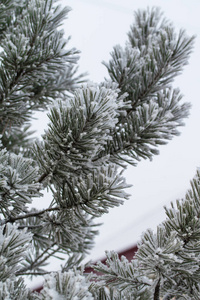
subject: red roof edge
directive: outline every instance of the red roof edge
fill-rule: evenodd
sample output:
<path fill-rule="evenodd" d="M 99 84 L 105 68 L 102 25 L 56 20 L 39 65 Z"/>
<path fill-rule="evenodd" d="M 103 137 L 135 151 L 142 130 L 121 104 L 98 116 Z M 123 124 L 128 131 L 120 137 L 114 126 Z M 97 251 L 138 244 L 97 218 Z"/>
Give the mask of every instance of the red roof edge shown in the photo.
<path fill-rule="evenodd" d="M 122 257 L 120 256 L 124 256 L 130 261 L 132 260 L 134 256 L 137 251 L 138 247 L 137 249 L 137 246 L 134 246 L 128 249 L 124 250 L 123 250 L 119 252 L 118 253 L 120 259 Z M 93 272 L 97 274 L 101 274 L 100 273 L 93 270 L 94 269 L 90 267 L 86 267 L 84 272 L 86 273 L 90 273 Z M 106 262 L 106 258 L 100 260 L 102 261 L 100 262 L 104 263 Z M 94 265 L 96 263 L 95 261 Z"/>

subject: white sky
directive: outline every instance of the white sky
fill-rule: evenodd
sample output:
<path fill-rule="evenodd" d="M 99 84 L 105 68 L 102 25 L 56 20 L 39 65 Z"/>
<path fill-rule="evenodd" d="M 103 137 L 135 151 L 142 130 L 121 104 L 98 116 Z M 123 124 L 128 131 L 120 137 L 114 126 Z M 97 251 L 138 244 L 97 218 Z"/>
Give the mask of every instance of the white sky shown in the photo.
<path fill-rule="evenodd" d="M 100 229 L 100 234 L 96 239 L 96 245 L 89 257 L 95 260 L 104 256 L 104 250 L 121 250 L 136 244 L 142 232 L 149 227 L 154 228 L 165 218 L 163 205 L 167 205 L 178 198 L 184 197 L 186 191 L 189 186 L 189 182 L 195 174 L 196 167 L 200 166 L 200 145 L 199 136 L 200 120 L 199 115 L 200 109 L 199 80 L 200 60 L 200 21 L 199 17 L 200 5 L 200 0 L 134 0 L 61 0 L 62 4 L 69 6 L 73 9 L 70 13 L 64 25 L 66 36 L 72 35 L 70 45 L 81 50 L 80 68 L 82 72 L 88 71 L 90 81 L 101 82 L 107 75 L 106 68 L 100 63 L 104 60 L 108 61 L 114 45 L 119 44 L 123 46 L 127 38 L 126 34 L 133 21 L 133 10 L 155 6 L 160 6 L 166 18 L 171 20 L 177 29 L 184 28 L 189 35 L 197 35 L 195 47 L 188 65 L 174 83 L 174 87 L 179 87 L 184 96 L 184 100 L 192 104 L 190 117 L 186 121 L 186 126 L 181 129 L 182 133 L 180 137 L 176 137 L 166 145 L 160 147 L 160 156 L 154 156 L 153 162 L 141 161 L 137 167 L 129 167 L 125 174 L 128 183 L 134 185 L 129 191 L 132 196 L 123 206 L 111 210 L 109 214 L 102 217 L 99 221 L 105 223 Z M 40 127 L 43 128 L 43 115 L 39 120 Z"/>

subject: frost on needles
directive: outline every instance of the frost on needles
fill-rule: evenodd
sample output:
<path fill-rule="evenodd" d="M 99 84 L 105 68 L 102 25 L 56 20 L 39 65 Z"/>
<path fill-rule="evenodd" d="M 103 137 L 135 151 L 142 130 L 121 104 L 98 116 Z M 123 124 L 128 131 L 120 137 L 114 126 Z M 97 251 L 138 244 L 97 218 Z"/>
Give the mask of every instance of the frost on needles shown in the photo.
<path fill-rule="evenodd" d="M 140 300 L 155 299 L 200 299 L 200 269 L 199 220 L 200 202 L 199 171 L 191 184 L 191 188 L 184 199 L 166 209 L 167 218 L 157 229 L 155 233 L 148 229 L 143 235 L 136 256 L 130 263 L 124 256 L 120 260 L 115 252 L 107 252 L 107 264 L 98 263 L 94 268 L 102 272 L 101 276 L 84 274 L 84 266 L 82 262 L 92 248 L 97 230 L 96 219 L 113 207 L 121 205 L 129 196 L 125 190 L 128 186 L 122 174 L 128 163 L 134 166 L 142 159 L 152 159 L 153 155 L 158 153 L 158 146 L 166 143 L 179 133 L 178 129 L 188 115 L 190 104 L 182 102 L 182 97 L 179 90 L 171 85 L 173 80 L 187 63 L 193 44 L 194 37 L 188 37 L 182 29 L 178 34 L 170 22 L 164 19 L 160 10 L 155 8 L 136 12 L 134 22 L 128 34 L 128 40 L 124 48 L 119 45 L 114 47 L 109 62 L 104 62 L 110 77 L 100 84 L 87 83 L 84 74 L 79 74 L 77 66 L 79 51 L 69 46 L 60 27 L 70 10 L 57 5 L 57 1 L 49 0 L 5 0 L 0 2 L 0 40 L 1 44 L 0 63 L 0 198 L 0 299 L 53 299 L 95 299 L 104 300 L 136 299 Z M 30 124 L 34 111 L 48 111 L 49 123 L 42 137 L 35 141 L 31 136 Z M 27 277 L 41 276 L 44 281 L 42 293 L 30 292 L 23 280 Z M 51 257 L 66 257 L 59 272 L 50 272 L 45 269 Z M 49 190 L 49 206 L 43 209 L 33 207 L 32 202 L 35 197 L 42 202 L 44 190 Z"/>

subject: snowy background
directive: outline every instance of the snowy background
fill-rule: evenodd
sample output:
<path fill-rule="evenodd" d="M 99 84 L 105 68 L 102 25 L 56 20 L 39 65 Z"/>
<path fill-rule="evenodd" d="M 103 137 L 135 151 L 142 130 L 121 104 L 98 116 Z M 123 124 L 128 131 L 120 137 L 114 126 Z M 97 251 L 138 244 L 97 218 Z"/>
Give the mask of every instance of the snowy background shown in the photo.
<path fill-rule="evenodd" d="M 192 106 L 189 119 L 185 121 L 186 126 L 181 128 L 181 136 L 175 138 L 166 145 L 160 147 L 160 156 L 154 156 L 153 161 L 140 161 L 137 167 L 128 167 L 125 173 L 128 182 L 134 186 L 128 191 L 132 196 L 123 206 L 110 210 L 109 214 L 102 217 L 99 221 L 104 223 L 99 229 L 100 233 L 96 240 L 96 245 L 88 259 L 96 260 L 104 257 L 104 250 L 113 250 L 120 251 L 136 244 L 142 232 L 150 227 L 154 229 L 165 217 L 163 205 L 169 206 L 170 202 L 183 197 L 189 185 L 189 181 L 193 178 L 197 168 L 200 164 L 200 139 L 199 135 L 200 121 L 200 95 L 199 91 L 200 83 L 199 73 L 200 69 L 200 21 L 199 17 L 200 7 L 200 0 L 194 0 L 117 0 L 61 0 L 62 5 L 69 6 L 73 9 L 70 13 L 63 27 L 67 36 L 72 35 L 70 46 L 81 50 L 80 71 L 89 73 L 88 77 L 91 81 L 100 82 L 108 75 L 106 69 L 100 62 L 110 60 L 110 53 L 114 45 L 119 44 L 124 45 L 127 38 L 127 33 L 134 19 L 133 12 L 139 8 L 143 9 L 154 6 L 159 6 L 167 19 L 172 21 L 177 30 L 184 28 L 189 35 L 196 35 L 195 47 L 188 65 L 174 83 L 174 87 L 179 87 L 184 97 L 184 101 L 190 102 Z M 41 113 L 35 123 L 39 133 L 42 133 L 47 118 Z M 51 265 L 51 269 L 60 267 Z"/>

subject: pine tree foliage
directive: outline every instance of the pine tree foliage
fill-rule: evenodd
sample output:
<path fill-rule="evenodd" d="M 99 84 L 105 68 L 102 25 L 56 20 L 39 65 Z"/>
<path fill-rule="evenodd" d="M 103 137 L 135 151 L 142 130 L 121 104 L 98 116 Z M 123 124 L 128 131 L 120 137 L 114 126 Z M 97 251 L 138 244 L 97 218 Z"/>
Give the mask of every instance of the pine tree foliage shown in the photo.
<path fill-rule="evenodd" d="M 156 233 L 149 229 L 144 233 L 138 246 L 139 248 L 135 258 L 130 263 L 123 256 L 120 260 L 115 252 L 108 252 L 106 266 L 99 262 L 97 266 L 94 266 L 96 270 L 100 271 L 105 274 L 99 278 L 100 282 L 96 288 L 99 288 L 105 284 L 111 287 L 115 287 L 120 291 L 127 291 L 132 293 L 141 292 L 138 299 L 145 299 L 147 293 L 149 293 L 149 299 L 199 299 L 200 295 L 200 287 L 199 282 L 200 278 L 199 251 L 199 224 L 200 194 L 200 174 L 198 170 L 195 177 L 191 182 L 191 188 L 186 194 L 185 198 L 177 201 L 176 206 L 171 202 L 171 208 L 166 208 L 166 213 L 167 217 L 165 221 L 158 226 Z"/>
<path fill-rule="evenodd" d="M 23 125 L 29 121 L 33 111 L 44 109 L 50 101 L 56 97 L 62 97 L 66 90 L 72 91 L 81 79 L 75 75 L 76 68 L 74 65 L 78 58 L 76 49 L 64 49 L 68 41 L 63 38 L 64 32 L 57 29 L 69 11 L 69 8 L 62 9 L 57 6 L 53 7 L 53 1 L 2 1 L 1 5 L 2 9 L 3 21 L 1 33 L 2 37 L 1 44 L 1 56 L 0 63 L 1 67 L 0 76 L 0 106 L 1 118 L 0 122 L 1 130 L 4 134 L 4 143 L 9 138 L 16 134 L 16 129 L 23 130 Z M 16 143 L 12 143 L 13 148 Z"/>
<path fill-rule="evenodd" d="M 90 283 L 89 278 L 90 277 L 86 278 L 80 271 L 74 270 L 76 271 L 70 271 L 62 273 L 61 272 L 53 273 L 45 279 L 44 283 L 44 287 L 41 293 L 41 295 L 39 295 L 38 299 L 49 300 L 58 300 L 62 298 L 65 299 L 85 299 L 92 300 L 94 299 L 92 295 L 89 290 Z M 58 286 L 58 282 L 60 283 Z"/>
<path fill-rule="evenodd" d="M 189 103 L 179 104 L 182 97 L 178 89 L 174 89 L 170 86 L 173 79 L 182 69 L 187 62 L 191 49 L 191 44 L 194 38 L 188 38 L 183 30 L 177 35 L 172 25 L 163 18 L 158 8 L 151 10 L 135 12 L 135 23 L 131 26 L 131 30 L 128 34 L 129 39 L 124 49 L 118 45 L 113 50 L 109 63 L 104 63 L 108 70 L 111 80 L 117 83 L 122 93 L 128 93 L 127 100 L 131 102 L 131 109 L 128 109 L 126 118 L 120 119 L 120 126 L 110 146 L 113 155 L 117 155 L 117 159 L 123 155 L 129 156 L 128 162 L 134 164 L 134 162 L 140 158 L 151 158 L 153 154 L 157 153 L 156 145 L 165 144 L 167 140 L 178 134 L 177 127 L 182 125 L 182 119 L 188 115 Z M 124 134 L 124 130 L 127 126 L 126 135 Z"/>
<path fill-rule="evenodd" d="M 14 274 L 20 269 L 20 265 L 25 257 L 24 257 L 27 246 L 30 246 L 30 243 L 32 235 L 30 233 L 26 233 L 25 230 L 21 231 L 18 230 L 16 225 L 13 225 L 8 223 L 7 225 L 1 226 L 0 239 L 1 237 L 1 246 L 0 253 L 1 261 L 0 280 L 3 281 L 8 278 Z"/>
<path fill-rule="evenodd" d="M 128 34 L 128 40 L 124 48 L 118 45 L 112 50 L 110 62 L 104 62 L 110 78 L 99 84 L 87 83 L 83 74 L 79 75 L 77 66 L 79 50 L 68 48 L 69 38 L 65 39 L 61 25 L 71 8 L 61 8 L 54 0 L 2 0 L 0 6 L 0 138 L 0 299 L 77 299 L 121 300 L 196 299 L 200 299 L 199 228 L 200 190 L 200 175 L 199 170 L 184 199 L 166 209 L 167 219 L 158 226 L 156 233 L 149 229 L 143 234 L 136 257 L 130 262 L 123 256 L 120 260 L 116 252 L 108 252 L 106 265 L 99 263 L 93 267 L 104 274 L 100 276 L 84 274 L 82 262 L 94 244 L 95 236 L 98 232 L 96 219 L 113 207 L 121 205 L 129 196 L 125 189 L 129 186 L 122 175 L 127 163 L 135 166 L 139 160 L 149 158 L 158 153 L 158 147 L 179 134 L 178 128 L 183 125 L 183 119 L 188 116 L 190 104 L 182 102 L 182 96 L 177 88 L 172 88 L 172 81 L 182 70 L 187 63 L 193 44 L 194 37 L 189 38 L 183 30 L 177 34 L 173 27 L 156 8 L 135 12 L 135 21 Z M 36 142 L 31 136 L 31 121 L 34 111 L 48 111 L 49 123 L 41 139 Z M 44 285 L 41 293 L 31 293 L 24 283 L 24 276 L 44 276 Z M 45 268 L 52 256 L 64 260 L 60 271 L 51 273 Z M 45 189 L 49 190 L 49 203 L 44 209 L 32 207 L 33 198 L 43 199 L 43 193 Z"/>
<path fill-rule="evenodd" d="M 27 210 L 26 205 L 32 202 L 32 198 L 40 196 L 40 193 L 37 191 L 40 189 L 40 185 L 37 181 L 36 183 L 34 178 L 38 176 L 38 169 L 33 163 L 32 159 L 24 158 L 21 154 L 17 155 L 13 153 L 11 154 L 3 149 L 0 154 L 0 171 L 1 173 L 0 186 L 1 204 L 0 204 L 2 216 L 6 217 L 11 218 Z"/>
<path fill-rule="evenodd" d="M 1 281 L 0 284 L 0 299 L 4 299 L 15 300 L 19 299 L 22 300 L 29 300 L 36 299 L 34 295 L 33 296 L 29 290 L 27 290 L 22 278 L 13 278 L 11 279 L 9 278 L 5 280 L 7 281 Z"/>

